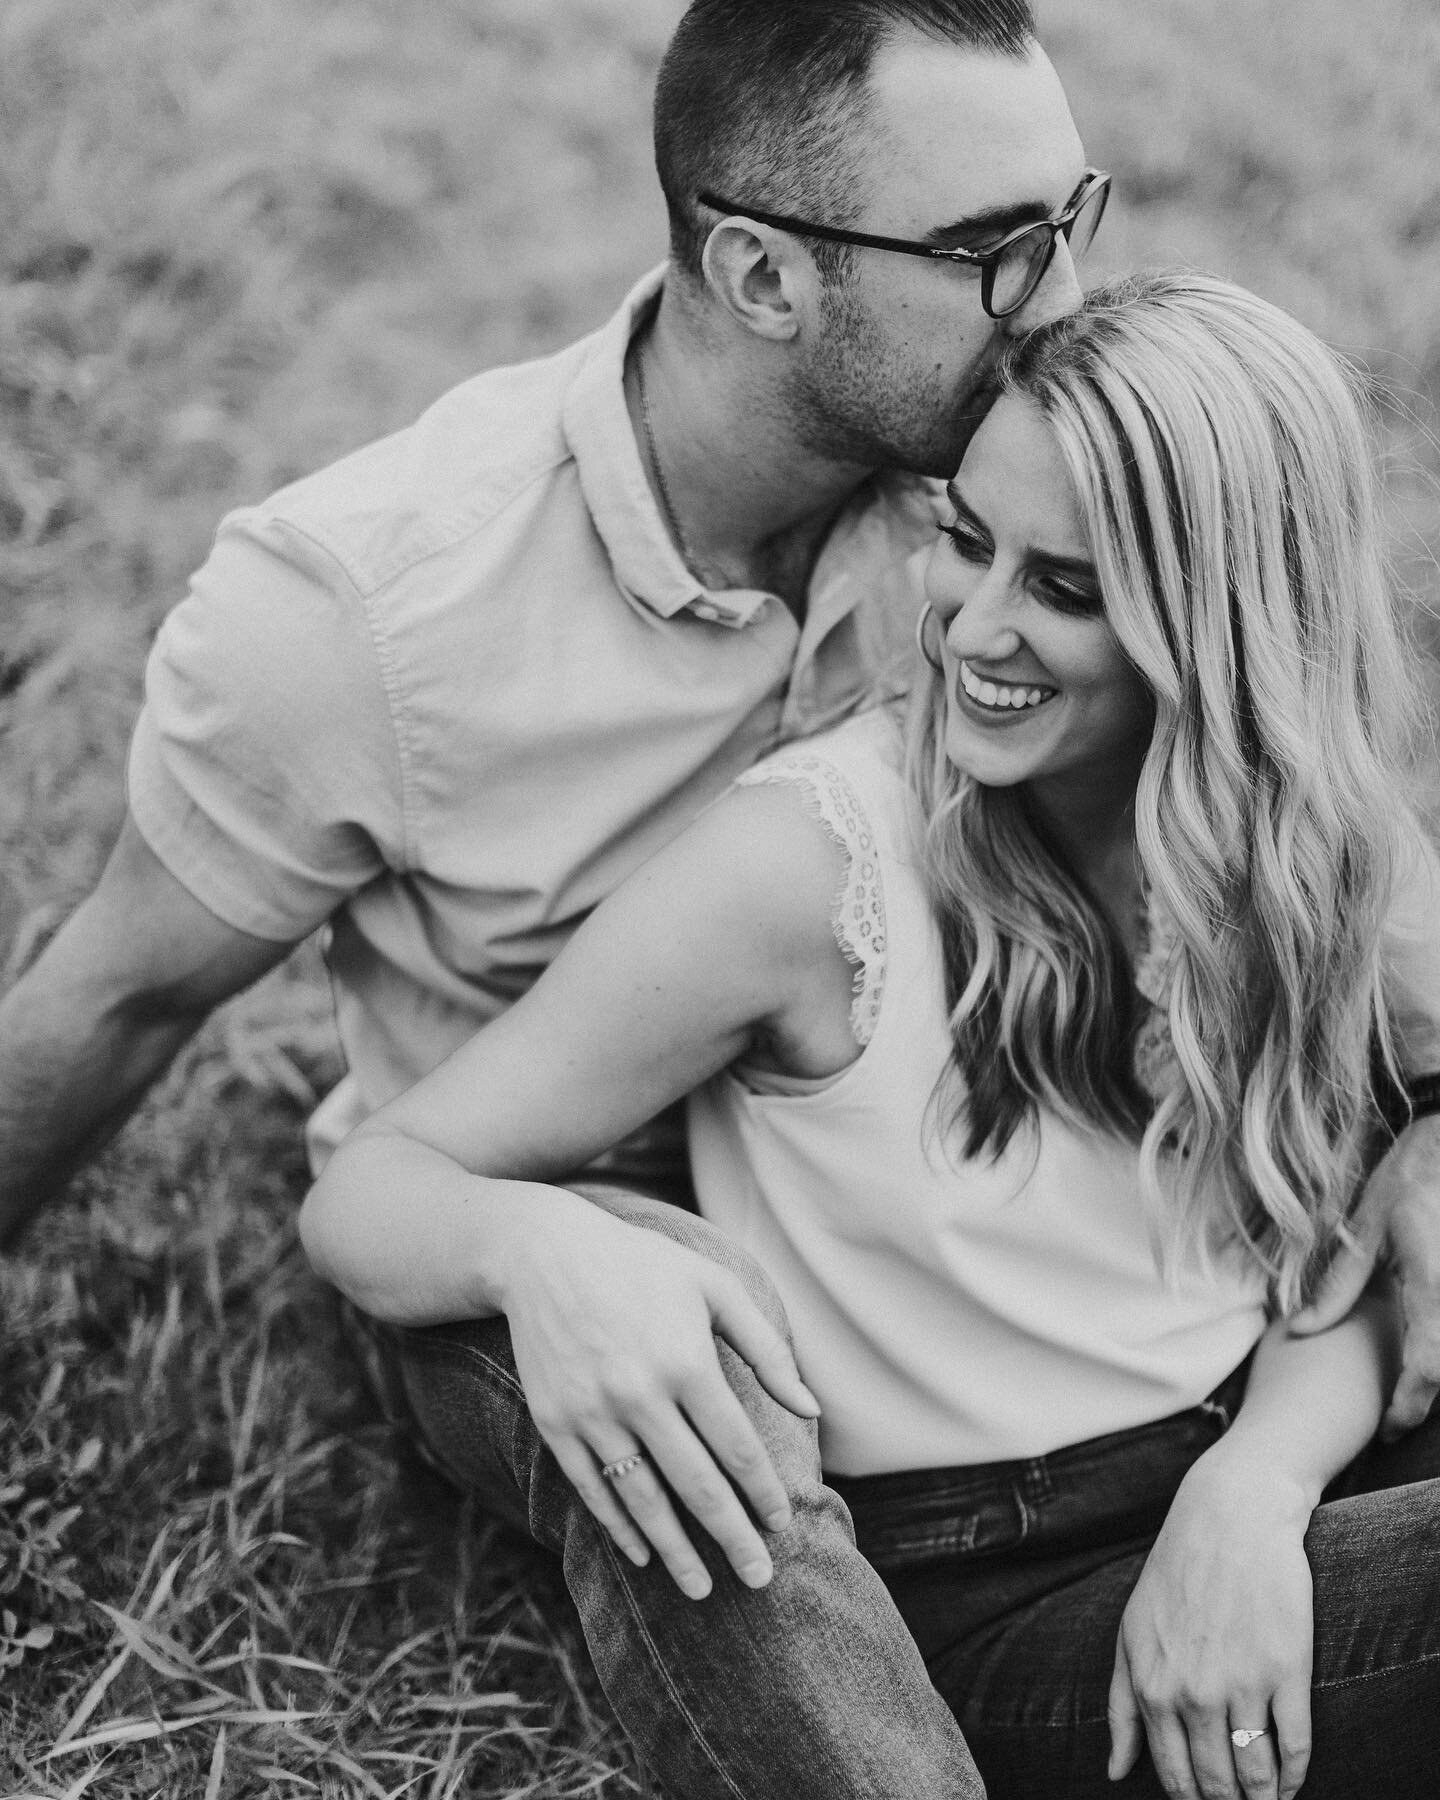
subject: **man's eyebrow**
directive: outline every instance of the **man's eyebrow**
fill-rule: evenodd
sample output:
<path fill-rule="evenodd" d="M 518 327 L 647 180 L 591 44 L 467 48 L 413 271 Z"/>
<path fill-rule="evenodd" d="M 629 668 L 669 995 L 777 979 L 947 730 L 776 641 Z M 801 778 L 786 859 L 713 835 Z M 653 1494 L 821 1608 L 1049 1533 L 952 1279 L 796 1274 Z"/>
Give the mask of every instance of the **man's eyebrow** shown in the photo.
<path fill-rule="evenodd" d="M 1054 214 L 1051 204 L 1043 198 L 1013 202 L 984 209 L 947 224 L 931 229 L 924 241 L 933 242 L 939 247 L 956 247 L 964 238 L 985 235 L 998 238 L 1021 226 L 1049 220 Z M 1070 205 L 1085 184 L 1086 175 L 1082 175 L 1062 204 L 1061 210 Z"/>
<path fill-rule="evenodd" d="M 980 237 L 1000 238 L 1019 227 L 1047 220 L 1053 215 L 1049 202 L 1041 200 L 1015 202 L 981 210 L 944 225 L 932 228 L 922 240 L 943 248 L 957 247 L 965 240 Z"/>

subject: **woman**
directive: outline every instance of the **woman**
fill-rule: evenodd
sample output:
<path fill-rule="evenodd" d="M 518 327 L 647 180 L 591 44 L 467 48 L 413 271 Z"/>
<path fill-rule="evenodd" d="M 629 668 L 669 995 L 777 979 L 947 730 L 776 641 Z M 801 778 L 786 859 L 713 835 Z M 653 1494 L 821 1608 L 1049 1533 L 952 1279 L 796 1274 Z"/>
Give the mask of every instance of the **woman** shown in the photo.
<path fill-rule="evenodd" d="M 1428 862 L 1395 772 L 1411 683 L 1381 574 L 1366 442 L 1347 379 L 1310 334 L 1254 297 L 1205 278 L 1159 277 L 1106 289 L 1011 352 L 997 402 L 966 454 L 928 571 L 908 763 L 883 710 L 766 762 L 596 913 L 528 998 L 344 1145 L 307 1201 L 301 1229 L 316 1266 L 366 1310 L 410 1331 L 411 1393 L 434 1437 L 466 1371 L 494 1394 L 455 1465 L 561 1552 L 602 1677 L 641 1750 L 680 1794 L 952 1794 L 978 1791 L 937 1689 L 957 1716 L 992 1794 L 1145 1794 L 1320 1794 L 1429 1793 L 1440 1764 L 1440 1572 L 1426 1547 L 1440 1516 L 1440 1444 L 1433 1426 L 1408 1443 L 1404 1468 L 1364 1463 L 1395 1353 L 1392 1303 L 1378 1290 L 1324 1338 L 1291 1341 L 1283 1325 L 1333 1251 L 1375 1142 L 1382 1087 L 1436 1068 L 1440 991 Z M 691 1089 L 691 1149 L 702 1220 L 609 1194 L 595 1207 L 549 1184 Z M 818 1412 L 823 1486 L 805 1421 Z"/>

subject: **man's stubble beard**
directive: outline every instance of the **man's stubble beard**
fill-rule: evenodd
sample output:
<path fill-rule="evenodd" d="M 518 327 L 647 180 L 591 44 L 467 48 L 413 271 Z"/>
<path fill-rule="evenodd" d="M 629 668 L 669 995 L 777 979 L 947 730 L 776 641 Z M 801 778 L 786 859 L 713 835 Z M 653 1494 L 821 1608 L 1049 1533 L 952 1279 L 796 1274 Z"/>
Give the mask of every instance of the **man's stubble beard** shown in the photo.
<path fill-rule="evenodd" d="M 808 451 L 832 461 L 945 478 L 953 476 L 967 445 L 996 396 L 992 357 L 985 356 L 969 381 L 957 384 L 957 392 L 947 401 L 937 397 L 938 376 L 920 380 L 912 369 L 900 370 L 875 320 L 861 308 L 849 281 L 828 282 L 822 296 L 822 331 L 786 381 L 784 400 L 800 441 Z"/>

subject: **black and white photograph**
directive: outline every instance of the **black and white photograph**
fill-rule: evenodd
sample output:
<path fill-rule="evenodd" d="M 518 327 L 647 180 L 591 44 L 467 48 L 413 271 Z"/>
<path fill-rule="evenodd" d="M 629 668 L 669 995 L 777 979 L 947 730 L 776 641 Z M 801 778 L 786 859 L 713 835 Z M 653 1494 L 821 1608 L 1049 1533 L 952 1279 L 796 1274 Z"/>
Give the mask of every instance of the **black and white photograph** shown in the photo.
<path fill-rule="evenodd" d="M 1437 1800 L 1440 1784 L 1440 10 L 1425 0 L 4 0 L 0 8 L 0 1800 Z"/>

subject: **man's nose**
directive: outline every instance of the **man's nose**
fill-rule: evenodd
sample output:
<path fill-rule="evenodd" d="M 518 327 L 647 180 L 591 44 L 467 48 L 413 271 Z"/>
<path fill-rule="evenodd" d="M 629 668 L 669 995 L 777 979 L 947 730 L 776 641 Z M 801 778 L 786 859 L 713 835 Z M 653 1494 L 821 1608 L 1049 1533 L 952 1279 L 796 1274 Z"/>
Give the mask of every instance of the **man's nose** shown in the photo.
<path fill-rule="evenodd" d="M 1052 320 L 1074 312 L 1081 304 L 1083 293 L 1068 242 L 1063 235 L 1058 235 L 1050 262 L 1034 293 L 1019 310 L 1005 321 L 1009 334 L 1018 336 Z"/>

